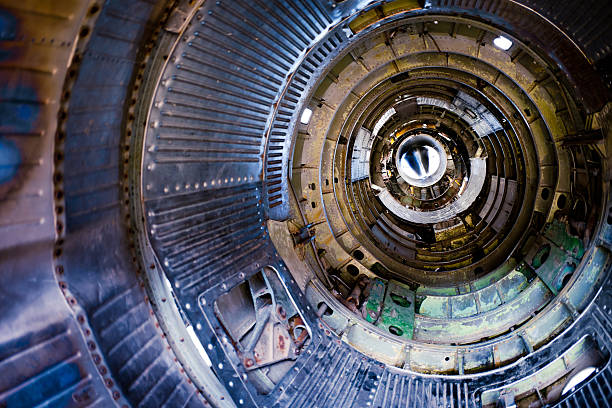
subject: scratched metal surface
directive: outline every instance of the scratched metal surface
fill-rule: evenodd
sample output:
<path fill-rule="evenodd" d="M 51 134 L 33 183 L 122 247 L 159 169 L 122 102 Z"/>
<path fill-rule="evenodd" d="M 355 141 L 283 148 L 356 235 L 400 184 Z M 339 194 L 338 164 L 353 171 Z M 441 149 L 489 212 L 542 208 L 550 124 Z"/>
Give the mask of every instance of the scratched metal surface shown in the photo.
<path fill-rule="evenodd" d="M 13 407 L 206 406 L 204 401 L 176 361 L 152 313 L 134 262 L 124 209 L 122 185 L 121 127 L 126 111 L 125 99 L 138 59 L 137 53 L 161 13 L 153 1 L 124 2 L 109 0 L 100 5 L 97 20 L 83 24 L 95 2 L 33 3 L 3 2 L 0 10 L 2 51 L 2 89 L 0 139 L 3 164 L 0 211 L 0 276 L 2 291 L 0 318 L 0 406 Z M 263 216 L 241 206 L 259 200 L 277 203 L 275 184 L 264 186 L 260 174 L 265 165 L 270 175 L 279 175 L 271 146 L 284 146 L 284 142 L 274 142 L 271 132 L 267 151 L 262 137 L 269 120 L 270 107 L 295 58 L 327 27 L 358 2 L 347 2 L 332 11 L 330 2 L 280 2 L 273 8 L 263 0 L 257 3 L 241 2 L 235 9 L 221 5 L 212 11 L 220 16 L 209 30 L 205 46 L 225 50 L 229 43 L 268 68 L 267 77 L 241 74 L 228 78 L 221 68 L 213 82 L 216 93 L 218 79 L 239 92 L 239 106 L 228 104 L 243 121 L 230 121 L 221 115 L 215 123 L 230 134 L 258 132 L 257 154 L 243 145 L 217 149 L 219 154 L 245 158 L 236 166 L 201 163 L 202 152 L 195 148 L 192 153 L 202 167 L 189 171 L 203 176 L 181 181 L 179 190 L 184 193 L 185 183 L 223 181 L 211 192 L 186 194 L 205 210 L 239 214 L 236 225 L 200 223 L 201 232 L 224 228 L 228 235 L 210 247 L 215 251 L 226 242 L 237 244 L 244 256 L 239 263 L 222 260 L 228 254 L 221 250 L 199 260 L 202 274 L 186 278 L 186 294 L 193 294 L 214 282 L 234 278 L 238 269 L 255 270 L 251 262 L 279 262 L 260 225 Z M 265 406 L 415 406 L 477 406 L 478 386 L 537 369 L 586 329 L 609 345 L 612 328 L 609 312 L 610 298 L 609 286 L 571 330 L 509 372 L 471 380 L 431 378 L 394 370 L 363 356 L 319 329 L 315 334 L 320 337 L 298 363 L 299 370 L 285 380 L 286 388 L 267 398 L 254 397 L 253 402 Z M 606 406 L 612 377 L 609 365 L 594 380 L 568 397 L 561 406 Z M 176 190 L 176 181 L 155 183 L 158 195 L 149 201 L 157 217 L 166 217 L 163 187 Z M 167 147 L 158 158 L 167 166 L 162 178 L 175 171 L 176 161 L 184 160 Z M 90 38 L 76 66 L 70 63 L 73 46 L 80 34 Z M 297 104 L 280 108 L 274 122 L 279 129 L 294 115 Z M 299 20 L 281 28 L 291 43 L 278 44 L 278 37 L 270 37 L 286 18 Z M 63 95 L 69 65 L 77 70 L 70 95 Z M 180 267 L 160 239 L 159 247 L 182 279 Z M 246 87 L 256 92 L 248 112 L 242 109 Z M 259 49 L 253 50 L 253 32 L 263 30 Z M 54 157 L 58 134 L 62 140 L 62 157 Z M 581 28 L 604 33 L 602 22 Z M 602 241 L 609 247 L 611 233 L 605 229 Z M 229 26 L 240 40 L 225 35 Z M 281 17 L 263 28 L 267 17 Z M 554 14 L 561 22 L 573 18 L 569 12 L 566 17 Z M 235 375 L 235 371 L 220 371 L 222 377 Z M 248 21 L 236 20 L 237 9 Z M 598 22 L 605 18 L 590 8 Z M 226 353 L 220 353 L 215 362 L 228 358 Z M 268 161 L 264 164 L 260 154 L 266 150 Z M 202 72 L 201 61 L 191 67 Z M 58 122 L 64 115 L 63 128 L 58 130 Z M 248 181 L 224 182 L 233 177 Z M 598 53 L 597 41 L 593 41 L 593 52 Z"/>

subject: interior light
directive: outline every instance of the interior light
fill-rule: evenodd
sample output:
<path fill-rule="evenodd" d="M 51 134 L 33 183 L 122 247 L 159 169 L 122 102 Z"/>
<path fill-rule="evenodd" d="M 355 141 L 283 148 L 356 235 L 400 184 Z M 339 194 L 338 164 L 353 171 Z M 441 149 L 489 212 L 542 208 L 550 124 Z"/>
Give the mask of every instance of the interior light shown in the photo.
<path fill-rule="evenodd" d="M 411 147 L 405 152 L 401 156 L 399 164 L 402 171 L 412 179 L 419 180 L 424 180 L 434 174 L 438 169 L 440 165 L 440 154 L 432 147 L 428 145 L 417 145 Z"/>
<path fill-rule="evenodd" d="M 572 390 L 592 375 L 592 373 L 597 369 L 594 367 L 587 367 L 579 372 L 571 378 L 563 388 L 562 395 L 564 395 Z"/>
<path fill-rule="evenodd" d="M 312 115 L 312 110 L 308 108 L 305 108 L 301 116 L 300 122 L 303 124 L 308 124 L 310 119 Z"/>
<path fill-rule="evenodd" d="M 513 44 L 513 42 L 509 39 L 503 36 L 497 36 L 493 41 L 493 43 L 496 47 L 505 51 L 509 49 Z"/>

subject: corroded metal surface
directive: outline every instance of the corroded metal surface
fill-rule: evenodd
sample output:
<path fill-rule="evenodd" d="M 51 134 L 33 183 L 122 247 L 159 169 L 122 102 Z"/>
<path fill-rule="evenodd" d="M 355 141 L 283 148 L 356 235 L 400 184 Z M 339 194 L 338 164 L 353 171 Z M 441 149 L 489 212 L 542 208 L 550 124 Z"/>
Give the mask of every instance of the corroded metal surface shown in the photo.
<path fill-rule="evenodd" d="M 417 407 L 556 404 L 561 397 L 568 406 L 607 406 L 610 392 L 611 297 L 607 279 L 612 245 L 612 224 L 607 203 L 609 168 L 599 166 L 604 147 L 598 133 L 606 114 L 590 116 L 610 98 L 594 66 L 603 67 L 609 58 L 607 13 L 603 2 L 493 1 L 312 1 L 300 0 L 216 2 L 162 1 L 49 2 L 27 1 L 0 5 L 2 99 L 0 133 L 0 278 L 4 292 L 0 316 L 0 406 L 122 406 Z M 402 232 L 362 179 L 345 189 L 345 176 L 330 159 L 318 165 L 322 153 L 329 157 L 352 138 L 342 125 L 371 86 L 388 78 L 425 85 L 435 76 L 461 83 L 495 101 L 513 126 L 499 128 L 478 147 L 497 153 L 486 162 L 496 173 L 483 184 L 491 191 L 476 201 L 484 206 L 452 226 L 440 222 L 432 231 L 437 243 L 427 250 L 417 245 L 397 252 L 428 267 L 416 270 L 436 285 L 395 286 L 390 271 L 408 268 L 403 263 L 376 262 L 377 248 L 362 245 L 371 236 L 346 227 L 343 218 L 376 231 L 391 248 L 415 239 L 417 231 Z M 284 307 L 275 311 L 275 325 L 260 325 L 267 340 L 252 347 L 269 362 L 290 365 L 268 385 L 268 395 L 259 394 L 214 310 L 215 301 L 263 270 L 278 270 L 275 291 Z M 434 102 L 417 114 L 459 132 L 470 112 L 444 114 Z M 583 363 L 599 368 L 589 382 L 562 396 L 560 391 Z M 516 47 L 507 54 L 489 45 L 495 34 L 510 35 Z M 435 275 L 439 267 L 465 269 L 450 287 Z M 498 248 L 496 269 L 468 267 L 473 261 L 491 255 Z M 364 43 L 358 41 L 388 23 L 392 29 Z M 268 234 L 281 231 L 282 251 L 274 247 Z M 305 106 L 313 110 L 311 123 L 298 123 Z M 307 231 L 306 241 L 295 246 L 290 234 Z M 306 331 L 311 337 L 303 349 L 281 347 L 300 343 Z M 267 220 L 294 220 L 273 230 Z M 507 260 L 522 235 L 531 237 Z M 402 32 L 403 18 L 413 18 L 415 25 Z M 353 197 L 351 202 L 336 202 L 337 192 Z M 296 199 L 293 203 L 288 178 L 293 176 Z M 522 143 L 523 134 L 532 134 L 534 145 Z M 534 205 L 513 211 L 522 200 Z M 399 336 L 389 332 L 392 326 L 403 330 Z M 492 130 L 472 123 L 479 133 Z M 351 158 L 339 149 L 339 161 Z M 394 118 L 383 133 L 398 125 Z M 368 210 L 355 217 L 356 207 Z"/>

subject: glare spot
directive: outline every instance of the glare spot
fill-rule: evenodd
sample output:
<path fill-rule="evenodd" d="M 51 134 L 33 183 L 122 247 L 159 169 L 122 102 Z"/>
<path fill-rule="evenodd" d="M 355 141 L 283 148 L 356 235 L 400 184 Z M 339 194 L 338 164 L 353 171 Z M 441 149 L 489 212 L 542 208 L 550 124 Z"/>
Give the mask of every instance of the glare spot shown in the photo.
<path fill-rule="evenodd" d="M 505 51 L 511 48 L 513 44 L 513 42 L 509 39 L 503 36 L 498 36 L 493 40 L 493 44 L 498 48 Z"/>
<path fill-rule="evenodd" d="M 203 347 L 196 334 L 195 333 L 193 326 L 188 326 L 186 329 L 187 332 L 189 337 L 195 346 L 195 347 L 199 354 L 208 366 L 211 367 L 212 363 L 209 357 Z"/>
<path fill-rule="evenodd" d="M 301 116 L 300 121 L 303 124 L 308 124 L 312 115 L 312 110 L 308 108 L 305 108 Z"/>
<path fill-rule="evenodd" d="M 577 386 L 591 376 L 596 369 L 595 367 L 588 367 L 580 371 L 569 380 L 563 389 L 562 394 L 563 395 L 573 390 Z"/>
<path fill-rule="evenodd" d="M 404 153 L 400 160 L 401 171 L 408 175 L 412 179 L 421 180 L 425 179 L 435 173 L 438 169 L 440 165 L 440 157 L 437 151 L 433 147 L 426 145 L 422 146 L 416 146 Z"/>
<path fill-rule="evenodd" d="M 383 126 L 396 112 L 394 108 L 392 107 L 384 113 L 374 126 L 372 134 L 374 138 L 375 137 L 376 137 Z"/>

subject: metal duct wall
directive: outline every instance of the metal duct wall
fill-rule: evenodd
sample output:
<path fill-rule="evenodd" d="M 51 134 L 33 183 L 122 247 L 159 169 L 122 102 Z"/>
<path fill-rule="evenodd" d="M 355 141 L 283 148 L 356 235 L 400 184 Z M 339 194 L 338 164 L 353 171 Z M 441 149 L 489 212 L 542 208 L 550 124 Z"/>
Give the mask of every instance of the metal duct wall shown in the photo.
<path fill-rule="evenodd" d="M 385 366 L 339 341 L 321 326 L 270 241 L 264 221 L 267 217 L 283 219 L 288 208 L 280 204 L 288 199 L 283 172 L 289 161 L 289 124 L 302 108 L 300 80 L 306 83 L 319 68 L 316 63 L 332 54 L 334 46 L 348 40 L 341 30 L 319 43 L 326 33 L 369 1 L 298 0 L 206 1 L 200 10 L 191 2 L 137 1 L 29 1 L 0 3 L 0 77 L 0 181 L 0 407 L 114 407 L 284 406 L 478 407 L 481 390 L 536 372 L 585 334 L 610 347 L 612 336 L 611 304 L 612 290 L 606 279 L 598 296 L 568 332 L 508 370 L 488 374 L 448 377 L 420 375 Z M 312 325 L 312 344 L 275 391 L 265 396 L 252 392 L 215 336 L 218 331 L 199 316 L 218 380 L 198 389 L 189 367 L 182 365 L 175 338 L 169 339 L 145 288 L 147 280 L 138 243 L 142 220 L 133 220 L 129 174 L 134 145 L 130 129 L 142 129 L 136 97 L 152 61 L 164 61 L 169 55 L 155 55 L 157 41 L 169 41 L 186 30 L 193 38 L 181 45 L 164 97 L 157 100 L 150 87 L 152 101 L 175 104 L 176 110 L 166 115 L 163 106 L 149 119 L 159 138 L 168 141 L 166 148 L 145 152 L 145 163 L 155 165 L 142 179 L 152 187 L 142 192 L 145 221 L 159 226 L 151 247 L 177 262 L 165 265 L 173 279 L 180 282 L 181 305 L 198 304 L 203 289 L 215 296 L 264 265 L 274 265 Z M 602 10 L 600 1 L 582 9 L 582 25 L 575 17 L 574 2 L 544 4 L 533 1 L 527 4 L 567 30 L 598 68 L 610 61 L 608 9 Z M 609 406 L 607 398 L 612 392 L 612 370 L 609 363 L 591 382 L 561 402 L 561 406 Z M 432 10 L 473 13 L 473 6 L 520 32 L 505 12 L 519 19 L 516 2 L 478 1 L 471 5 L 444 1 L 430 3 Z M 592 89 L 592 72 L 579 77 L 582 66 L 569 60 L 566 64 L 587 105 L 597 110 L 610 99 L 605 88 Z M 175 255 L 166 242 L 184 229 L 193 259 Z M 191 129 L 175 120 L 185 114 L 205 137 L 190 142 Z M 606 225 L 599 238 L 600 246 L 612 248 L 612 226 Z M 195 87 L 206 97 L 196 100 L 189 94 Z M 185 261 L 198 273 L 185 272 Z M 297 63 L 305 60 L 300 72 L 294 73 Z M 243 68 L 229 73 L 228 64 Z"/>

